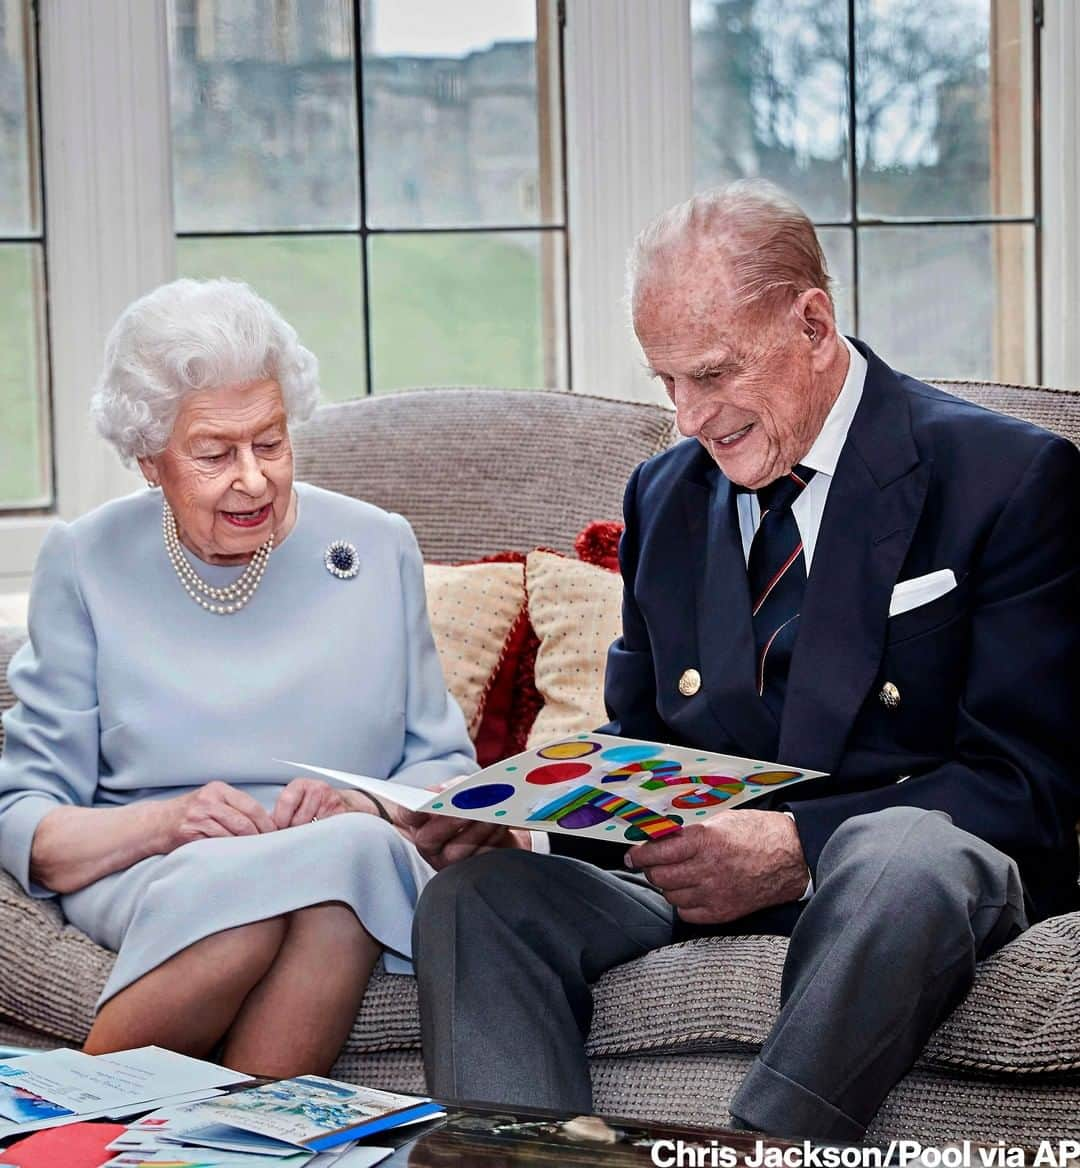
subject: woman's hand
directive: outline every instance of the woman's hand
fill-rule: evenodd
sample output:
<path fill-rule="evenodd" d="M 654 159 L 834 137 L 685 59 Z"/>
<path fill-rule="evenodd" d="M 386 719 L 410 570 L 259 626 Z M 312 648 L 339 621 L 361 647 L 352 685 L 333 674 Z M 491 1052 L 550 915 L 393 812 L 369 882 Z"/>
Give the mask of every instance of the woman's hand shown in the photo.
<path fill-rule="evenodd" d="M 300 777 L 291 781 L 280 794 L 272 813 L 272 819 L 277 828 L 282 829 L 309 823 L 316 819 L 323 819 L 352 810 L 366 810 L 367 808 L 354 808 L 345 797 L 349 793 L 340 791 L 323 780 Z"/>
<path fill-rule="evenodd" d="M 277 830 L 276 822 L 252 796 L 221 781 L 212 781 L 192 792 L 168 801 L 166 805 L 170 813 L 166 831 L 166 845 L 162 850 L 167 852 L 186 844 L 200 839 L 252 835 Z"/>

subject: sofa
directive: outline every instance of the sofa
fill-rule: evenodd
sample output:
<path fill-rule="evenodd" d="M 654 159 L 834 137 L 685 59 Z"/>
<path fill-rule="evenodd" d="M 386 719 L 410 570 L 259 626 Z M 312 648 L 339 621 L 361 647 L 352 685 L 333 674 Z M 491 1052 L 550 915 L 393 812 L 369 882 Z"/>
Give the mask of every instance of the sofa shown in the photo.
<path fill-rule="evenodd" d="M 618 621 L 619 577 L 608 568 L 575 559 L 580 534 L 593 521 L 619 519 L 623 484 L 634 465 L 678 440 L 671 411 L 661 406 L 549 391 L 419 390 L 325 406 L 296 435 L 297 477 L 400 511 L 411 521 L 431 570 L 428 599 L 448 681 L 491 759 L 521 745 L 523 731 L 544 737 L 596 725 L 604 647 Z M 1080 912 L 1041 923 L 984 963 L 969 997 L 937 1032 L 916 1066 L 891 1093 L 867 1138 L 914 1137 L 933 1144 L 959 1138 L 1031 1144 L 1046 1136 L 1080 1135 Z M 597 1111 L 610 1115 L 718 1126 L 727 1119 L 727 1101 L 768 1031 L 777 1007 L 786 940 L 774 937 L 705 938 L 668 947 L 608 973 L 599 984 L 589 1045 Z M 0 1043 L 43 1047 L 82 1042 L 113 957 L 64 921 L 54 904 L 26 899 L 7 875 L 0 873 Z M 424 1089 L 414 980 L 377 972 L 334 1073 L 345 1079 L 407 1092 Z M 954 381 L 944 388 L 1059 431 L 1080 444 L 1080 392 Z M 13 700 L 4 680 L 7 660 L 26 634 L 0 628 L 0 709 Z M 536 681 L 539 699 L 525 726 L 511 708 L 528 681 Z M 535 658 L 509 648 L 525 625 L 534 639 Z M 524 578 L 525 619 L 503 595 Z"/>

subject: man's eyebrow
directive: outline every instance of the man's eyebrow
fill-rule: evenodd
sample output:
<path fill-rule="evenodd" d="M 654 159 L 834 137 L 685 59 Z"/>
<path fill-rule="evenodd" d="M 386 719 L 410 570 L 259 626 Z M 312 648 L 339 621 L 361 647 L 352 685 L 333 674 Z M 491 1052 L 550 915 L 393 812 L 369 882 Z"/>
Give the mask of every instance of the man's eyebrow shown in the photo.
<path fill-rule="evenodd" d="M 699 379 L 729 371 L 738 367 L 738 362 L 730 356 L 707 361 L 690 371 L 689 376 L 695 379 Z"/>

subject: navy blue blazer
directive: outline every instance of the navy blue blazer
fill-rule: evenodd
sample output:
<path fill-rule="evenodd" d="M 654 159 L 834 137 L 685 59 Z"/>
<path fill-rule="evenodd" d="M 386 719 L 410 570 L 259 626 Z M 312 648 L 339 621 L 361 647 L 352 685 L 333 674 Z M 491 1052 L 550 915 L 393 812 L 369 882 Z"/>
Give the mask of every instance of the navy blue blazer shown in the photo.
<path fill-rule="evenodd" d="M 829 772 L 829 777 L 794 788 L 780 805 L 792 811 L 811 872 L 831 832 L 851 816 L 899 805 L 944 810 L 959 825 L 1017 859 L 1033 919 L 1078 908 L 1076 819 L 1080 813 L 1080 553 L 1080 452 L 1070 442 L 1023 422 L 970 404 L 889 368 L 863 344 L 855 342 L 868 361 L 865 389 L 831 483 L 810 573 L 779 727 L 757 695 L 747 578 L 732 486 L 697 440 L 688 440 L 637 467 L 628 483 L 620 558 L 625 587 L 622 635 L 610 649 L 605 690 L 611 732 L 755 757 Z M 958 587 L 928 604 L 888 618 L 893 586 L 940 569 L 953 569 Z M 701 672 L 701 690 L 689 698 L 679 694 L 678 679 L 691 666 Z M 899 706 L 889 709 L 877 696 L 887 681 L 900 691 Z"/>

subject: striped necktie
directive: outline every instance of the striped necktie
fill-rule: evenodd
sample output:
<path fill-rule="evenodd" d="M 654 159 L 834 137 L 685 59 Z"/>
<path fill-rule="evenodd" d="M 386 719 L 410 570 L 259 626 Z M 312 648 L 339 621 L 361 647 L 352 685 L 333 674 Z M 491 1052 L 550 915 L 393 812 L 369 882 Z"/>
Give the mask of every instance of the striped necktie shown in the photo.
<path fill-rule="evenodd" d="M 787 679 L 807 577 L 802 541 L 791 507 L 816 472 L 799 464 L 788 474 L 757 491 L 761 515 L 750 549 L 748 573 L 756 654 L 756 681 L 758 692 L 778 722 L 782 711 Z"/>

